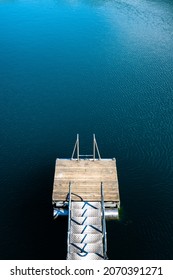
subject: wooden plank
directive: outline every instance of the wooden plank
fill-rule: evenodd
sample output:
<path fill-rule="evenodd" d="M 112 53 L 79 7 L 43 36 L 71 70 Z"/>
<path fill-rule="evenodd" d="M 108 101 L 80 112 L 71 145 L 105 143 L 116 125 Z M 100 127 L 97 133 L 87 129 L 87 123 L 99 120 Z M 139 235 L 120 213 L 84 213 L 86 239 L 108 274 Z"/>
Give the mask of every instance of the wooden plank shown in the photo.
<path fill-rule="evenodd" d="M 101 182 L 103 182 L 104 188 L 105 201 L 119 202 L 119 191 L 117 175 L 116 164 L 115 160 L 106 159 L 102 160 L 71 160 L 57 159 L 55 169 L 54 183 L 53 190 L 53 201 L 65 201 L 67 195 L 69 190 L 69 183 L 71 182 L 73 192 L 80 196 L 85 200 L 98 201 L 101 199 L 100 194 L 101 186 Z M 79 198 L 73 196 L 73 199 L 79 200 Z"/>

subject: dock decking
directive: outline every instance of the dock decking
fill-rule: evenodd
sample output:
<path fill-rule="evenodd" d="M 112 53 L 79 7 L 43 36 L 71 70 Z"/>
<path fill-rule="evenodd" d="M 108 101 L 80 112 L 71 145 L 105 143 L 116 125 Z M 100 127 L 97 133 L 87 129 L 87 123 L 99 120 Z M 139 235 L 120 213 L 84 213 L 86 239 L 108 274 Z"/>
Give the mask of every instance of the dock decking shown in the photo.
<path fill-rule="evenodd" d="M 119 219 L 119 214 L 120 202 L 118 181 L 116 163 L 115 159 L 101 159 L 100 154 L 96 140 L 95 135 L 93 135 L 93 155 L 81 155 L 79 147 L 79 136 L 77 133 L 77 139 L 72 154 L 71 159 L 56 159 L 54 181 L 52 199 L 54 220 L 59 216 L 68 216 L 67 249 L 67 260 L 104 260 L 108 259 L 107 254 L 107 242 L 106 219 Z M 74 157 L 76 152 L 76 159 Z"/>
<path fill-rule="evenodd" d="M 82 197 L 83 201 L 101 201 L 101 182 L 104 186 L 104 198 L 105 202 L 113 202 L 119 205 L 120 198 L 119 197 L 119 191 L 117 174 L 116 163 L 115 159 L 101 159 L 97 160 L 89 159 L 84 160 L 84 159 L 77 160 L 71 159 L 57 159 L 56 161 L 54 181 L 53 191 L 53 195 L 52 199 L 54 203 L 59 202 L 65 202 L 69 191 L 69 184 L 71 184 L 72 197 L 73 201 L 80 201 Z"/>

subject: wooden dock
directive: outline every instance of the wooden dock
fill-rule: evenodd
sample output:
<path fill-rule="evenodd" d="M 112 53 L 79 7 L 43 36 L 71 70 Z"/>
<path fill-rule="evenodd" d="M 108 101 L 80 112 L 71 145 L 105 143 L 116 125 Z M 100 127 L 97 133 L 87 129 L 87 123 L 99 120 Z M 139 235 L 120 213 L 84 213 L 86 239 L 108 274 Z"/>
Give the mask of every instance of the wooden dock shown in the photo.
<path fill-rule="evenodd" d="M 93 137 L 93 155 L 81 155 L 79 151 L 79 135 L 77 135 L 77 139 L 73 150 L 71 159 L 56 159 L 54 181 L 52 198 L 54 218 L 55 219 L 59 216 L 68 216 L 67 249 L 67 260 L 107 260 L 107 242 L 106 219 L 119 219 L 119 214 L 120 200 L 117 174 L 116 161 L 115 159 L 101 159 L 97 143 L 94 134 Z M 76 154 L 76 158 L 74 158 L 75 152 Z"/>
<path fill-rule="evenodd" d="M 62 203 L 66 201 L 69 190 L 69 184 L 71 184 L 72 197 L 73 201 L 79 201 L 82 199 L 86 201 L 101 201 L 101 182 L 104 187 L 104 198 L 105 202 L 110 202 L 116 204 L 118 207 L 120 199 L 119 196 L 119 191 L 117 173 L 116 163 L 115 159 L 101 159 L 97 160 L 89 159 L 83 160 L 85 159 L 57 159 L 56 162 L 54 179 L 53 194 L 52 199 L 54 203 Z"/>

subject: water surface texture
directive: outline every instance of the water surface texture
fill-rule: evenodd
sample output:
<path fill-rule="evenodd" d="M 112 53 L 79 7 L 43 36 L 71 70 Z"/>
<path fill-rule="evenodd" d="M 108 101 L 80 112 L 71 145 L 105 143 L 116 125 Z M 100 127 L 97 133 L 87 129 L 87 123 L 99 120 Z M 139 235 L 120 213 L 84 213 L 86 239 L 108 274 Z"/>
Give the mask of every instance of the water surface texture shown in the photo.
<path fill-rule="evenodd" d="M 108 258 L 113 259 L 173 259 L 173 83 L 173 2 L 168 0 L 51 0 L 9 0 L 0 2 L 0 149 L 1 153 L 0 162 L 1 215 L 0 238 L 1 246 L 0 259 L 66 259 L 66 242 L 67 220 L 63 218 L 53 223 L 51 202 L 55 157 L 70 158 L 77 132 L 80 136 L 82 153 L 90 154 L 92 147 L 92 133 L 96 134 L 101 156 L 108 158 L 116 157 L 119 179 L 122 213 L 121 222 L 107 222 L 108 240 Z"/>

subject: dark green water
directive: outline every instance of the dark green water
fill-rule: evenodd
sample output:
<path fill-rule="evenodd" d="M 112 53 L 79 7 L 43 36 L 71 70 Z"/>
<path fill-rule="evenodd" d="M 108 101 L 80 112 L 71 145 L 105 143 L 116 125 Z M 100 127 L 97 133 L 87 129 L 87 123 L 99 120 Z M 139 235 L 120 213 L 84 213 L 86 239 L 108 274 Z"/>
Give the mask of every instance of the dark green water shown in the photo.
<path fill-rule="evenodd" d="M 0 238 L 1 246 L 0 259 L 66 259 L 66 241 L 67 221 L 63 219 L 56 222 L 52 221 L 51 199 L 54 171 L 55 157 L 70 157 L 76 137 L 76 132 L 80 134 L 82 153 L 90 153 L 92 145 L 92 132 L 96 135 L 102 157 L 116 157 L 118 170 L 121 200 L 123 214 L 121 222 L 107 222 L 108 240 L 108 255 L 110 259 L 173 259 L 173 2 L 168 0 L 125 0 L 121 1 L 111 0 L 56 0 L 32 0 L 0 1 L 0 163 L 1 215 Z"/>

